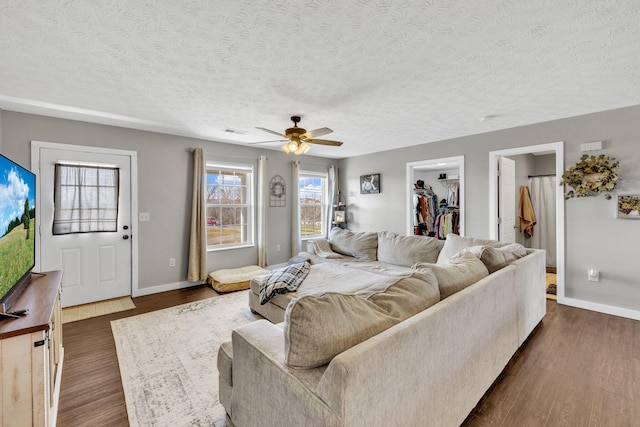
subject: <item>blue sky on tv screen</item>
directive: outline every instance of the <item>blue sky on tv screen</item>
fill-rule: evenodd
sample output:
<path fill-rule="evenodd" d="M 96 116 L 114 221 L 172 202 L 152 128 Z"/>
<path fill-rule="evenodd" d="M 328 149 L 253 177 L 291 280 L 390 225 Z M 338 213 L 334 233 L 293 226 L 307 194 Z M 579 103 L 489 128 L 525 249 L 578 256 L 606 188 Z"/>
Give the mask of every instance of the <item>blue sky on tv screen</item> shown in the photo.
<path fill-rule="evenodd" d="M 21 219 L 24 209 L 25 198 L 29 197 L 29 206 L 32 210 L 35 206 L 35 176 L 0 155 L 0 236 L 4 235 L 7 229 L 8 224 L 17 217 Z"/>

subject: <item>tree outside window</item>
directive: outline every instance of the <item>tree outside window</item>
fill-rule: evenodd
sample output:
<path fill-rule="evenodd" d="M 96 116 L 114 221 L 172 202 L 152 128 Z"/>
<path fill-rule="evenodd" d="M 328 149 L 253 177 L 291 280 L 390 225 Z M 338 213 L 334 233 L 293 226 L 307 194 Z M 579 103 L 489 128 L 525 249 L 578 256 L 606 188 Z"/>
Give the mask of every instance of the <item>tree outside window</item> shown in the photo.
<path fill-rule="evenodd" d="M 322 236 L 326 235 L 327 190 L 327 175 L 300 173 L 299 178 L 300 229 L 302 239 Z"/>
<path fill-rule="evenodd" d="M 252 204 L 251 200 L 252 188 L 252 166 L 248 165 L 239 167 L 219 166 L 207 164 L 206 205 L 206 212 L 207 246 L 216 248 L 231 247 L 253 244 L 252 231 Z"/>

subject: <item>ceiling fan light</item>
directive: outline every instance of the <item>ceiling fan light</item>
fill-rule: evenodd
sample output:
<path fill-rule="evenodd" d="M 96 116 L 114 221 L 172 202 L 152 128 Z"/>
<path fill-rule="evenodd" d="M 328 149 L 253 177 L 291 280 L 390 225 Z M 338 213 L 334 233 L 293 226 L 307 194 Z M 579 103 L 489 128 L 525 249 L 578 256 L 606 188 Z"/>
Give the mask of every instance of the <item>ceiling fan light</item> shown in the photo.
<path fill-rule="evenodd" d="M 292 151 L 289 148 L 289 143 L 287 143 L 285 144 L 281 147 L 284 152 L 288 154 Z"/>
<path fill-rule="evenodd" d="M 311 147 L 309 143 L 303 142 L 296 151 L 295 154 L 299 155 L 307 153 L 310 149 Z"/>
<path fill-rule="evenodd" d="M 299 148 L 298 144 L 294 141 L 291 141 L 288 145 L 289 151 L 291 152 L 295 152 Z"/>

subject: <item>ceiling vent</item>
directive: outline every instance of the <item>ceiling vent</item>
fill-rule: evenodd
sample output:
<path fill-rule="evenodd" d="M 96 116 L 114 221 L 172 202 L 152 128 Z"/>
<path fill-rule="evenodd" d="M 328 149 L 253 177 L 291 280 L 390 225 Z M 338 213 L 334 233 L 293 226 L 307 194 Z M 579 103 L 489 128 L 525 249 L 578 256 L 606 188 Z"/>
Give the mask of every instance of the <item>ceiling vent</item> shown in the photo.
<path fill-rule="evenodd" d="M 248 133 L 245 131 L 229 128 L 226 128 L 222 130 L 226 133 L 227 133 L 239 135 L 245 135 Z"/>

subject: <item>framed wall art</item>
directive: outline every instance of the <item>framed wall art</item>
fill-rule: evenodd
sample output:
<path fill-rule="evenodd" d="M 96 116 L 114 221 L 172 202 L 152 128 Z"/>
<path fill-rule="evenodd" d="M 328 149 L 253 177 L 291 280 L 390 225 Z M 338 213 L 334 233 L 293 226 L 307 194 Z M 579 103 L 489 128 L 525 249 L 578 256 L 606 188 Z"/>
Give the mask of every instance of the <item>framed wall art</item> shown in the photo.
<path fill-rule="evenodd" d="M 365 175 L 360 176 L 360 194 L 375 194 L 380 193 L 380 174 L 379 173 L 375 174 L 371 174 Z"/>
<path fill-rule="evenodd" d="M 640 195 L 617 195 L 617 213 L 616 217 L 623 219 L 640 219 Z"/>

